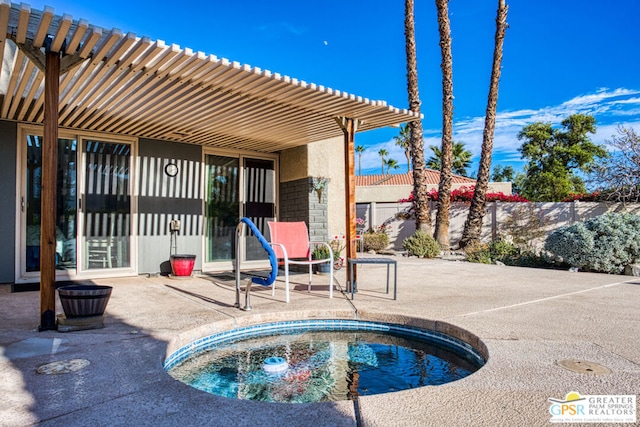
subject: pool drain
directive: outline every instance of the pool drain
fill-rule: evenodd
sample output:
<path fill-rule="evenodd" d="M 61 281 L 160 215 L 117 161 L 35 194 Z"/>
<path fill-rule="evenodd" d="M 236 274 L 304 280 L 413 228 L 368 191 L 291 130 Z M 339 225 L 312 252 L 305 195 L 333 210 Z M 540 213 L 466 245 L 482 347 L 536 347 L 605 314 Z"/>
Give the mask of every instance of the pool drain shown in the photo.
<path fill-rule="evenodd" d="M 571 359 L 562 360 L 556 362 L 561 367 L 574 372 L 583 374 L 602 375 L 611 373 L 610 369 L 606 367 L 593 362 L 583 360 Z"/>
<path fill-rule="evenodd" d="M 84 368 L 90 364 L 89 360 L 83 359 L 69 359 L 71 360 L 58 361 L 42 365 L 37 368 L 36 371 L 38 374 L 51 375 L 60 374 L 64 374 L 77 371 Z"/>

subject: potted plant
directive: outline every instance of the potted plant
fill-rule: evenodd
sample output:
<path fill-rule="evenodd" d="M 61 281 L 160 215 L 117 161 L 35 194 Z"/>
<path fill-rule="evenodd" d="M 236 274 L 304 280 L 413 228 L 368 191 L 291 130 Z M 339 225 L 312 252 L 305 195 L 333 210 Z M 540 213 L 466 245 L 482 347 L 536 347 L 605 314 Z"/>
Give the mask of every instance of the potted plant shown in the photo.
<path fill-rule="evenodd" d="M 322 245 L 320 246 L 316 246 L 312 252 L 312 259 L 316 260 L 325 259 L 329 258 L 330 254 L 329 250 L 326 246 Z M 327 262 L 314 265 L 316 268 L 316 272 L 320 274 L 325 273 L 330 273 L 331 265 L 328 260 Z"/>
<path fill-rule="evenodd" d="M 318 202 L 321 203 L 322 201 L 322 195 L 324 191 L 327 187 L 329 180 L 328 178 L 322 177 L 318 177 L 313 179 L 313 188 L 316 192 L 318 197 Z"/>

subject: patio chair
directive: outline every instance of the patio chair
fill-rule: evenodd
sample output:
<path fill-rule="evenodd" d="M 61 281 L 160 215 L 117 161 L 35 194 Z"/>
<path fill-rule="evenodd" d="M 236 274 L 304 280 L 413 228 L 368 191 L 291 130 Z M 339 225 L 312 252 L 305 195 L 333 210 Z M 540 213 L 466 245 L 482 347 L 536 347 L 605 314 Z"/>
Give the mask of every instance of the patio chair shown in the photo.
<path fill-rule="evenodd" d="M 290 300 L 289 293 L 289 264 L 302 265 L 308 265 L 309 269 L 309 277 L 308 290 L 310 293 L 312 278 L 312 266 L 333 261 L 333 252 L 329 244 L 325 242 L 315 241 L 310 241 L 307 227 L 305 222 L 268 222 L 271 239 L 271 243 L 277 258 L 283 260 L 285 275 L 285 283 L 286 301 L 288 304 Z M 312 248 L 323 245 L 328 247 L 329 257 L 321 259 L 312 259 Z M 329 297 L 333 298 L 333 268 L 330 268 L 330 274 Z"/>
<path fill-rule="evenodd" d="M 110 214 L 108 220 L 108 234 L 104 236 L 97 236 L 91 237 L 86 239 L 85 264 L 85 268 L 89 269 L 91 264 L 99 264 L 101 268 L 113 268 L 112 256 L 113 258 L 112 250 L 114 246 L 115 237 L 114 236 L 116 220 L 114 214 Z"/>

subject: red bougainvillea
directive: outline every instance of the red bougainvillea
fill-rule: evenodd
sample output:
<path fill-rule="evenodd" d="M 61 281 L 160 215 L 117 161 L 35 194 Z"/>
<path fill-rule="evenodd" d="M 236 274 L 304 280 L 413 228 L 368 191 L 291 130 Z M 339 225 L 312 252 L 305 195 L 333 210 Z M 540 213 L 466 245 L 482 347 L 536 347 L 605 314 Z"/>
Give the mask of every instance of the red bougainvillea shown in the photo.
<path fill-rule="evenodd" d="M 492 202 L 496 201 L 505 202 L 528 202 L 530 201 L 517 194 L 510 194 L 508 195 L 501 192 L 490 192 L 486 194 L 486 202 Z M 475 186 L 470 186 L 468 187 L 464 186 L 451 191 L 451 202 L 465 202 L 469 203 L 472 200 Z M 432 189 L 428 194 L 430 200 L 437 201 L 438 199 L 438 192 L 436 189 Z M 414 198 L 413 191 L 409 197 L 409 198 L 399 200 L 399 202 L 412 202 Z"/>
<path fill-rule="evenodd" d="M 576 201 L 591 202 L 597 201 L 600 195 L 600 191 L 596 191 L 592 193 L 572 193 L 563 199 L 563 202 L 572 202 Z"/>

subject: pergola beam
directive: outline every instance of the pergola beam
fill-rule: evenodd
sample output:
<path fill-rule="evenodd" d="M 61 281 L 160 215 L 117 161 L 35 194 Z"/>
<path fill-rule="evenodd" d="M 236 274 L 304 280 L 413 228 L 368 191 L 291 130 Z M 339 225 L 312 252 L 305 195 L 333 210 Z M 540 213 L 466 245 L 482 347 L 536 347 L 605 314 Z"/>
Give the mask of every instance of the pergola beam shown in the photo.
<path fill-rule="evenodd" d="M 60 53 L 47 50 L 46 54 L 44 120 L 44 134 L 42 146 L 41 212 L 40 237 L 40 307 L 41 319 L 39 330 L 56 330 L 55 311 L 55 299 L 56 213 L 58 146 L 58 112 L 60 61 Z"/>
<path fill-rule="evenodd" d="M 346 232 L 345 236 L 346 242 L 346 250 L 347 260 L 356 258 L 357 254 L 356 247 L 356 229 L 355 225 L 356 213 L 355 178 L 355 134 L 358 128 L 359 122 L 357 119 L 342 117 L 337 117 L 336 120 L 344 134 L 345 175 L 345 206 Z M 353 281 L 357 284 L 357 264 L 346 263 L 347 290 L 350 291 L 353 284 L 348 280 L 353 276 Z M 353 275 L 350 274 L 353 268 Z"/>

